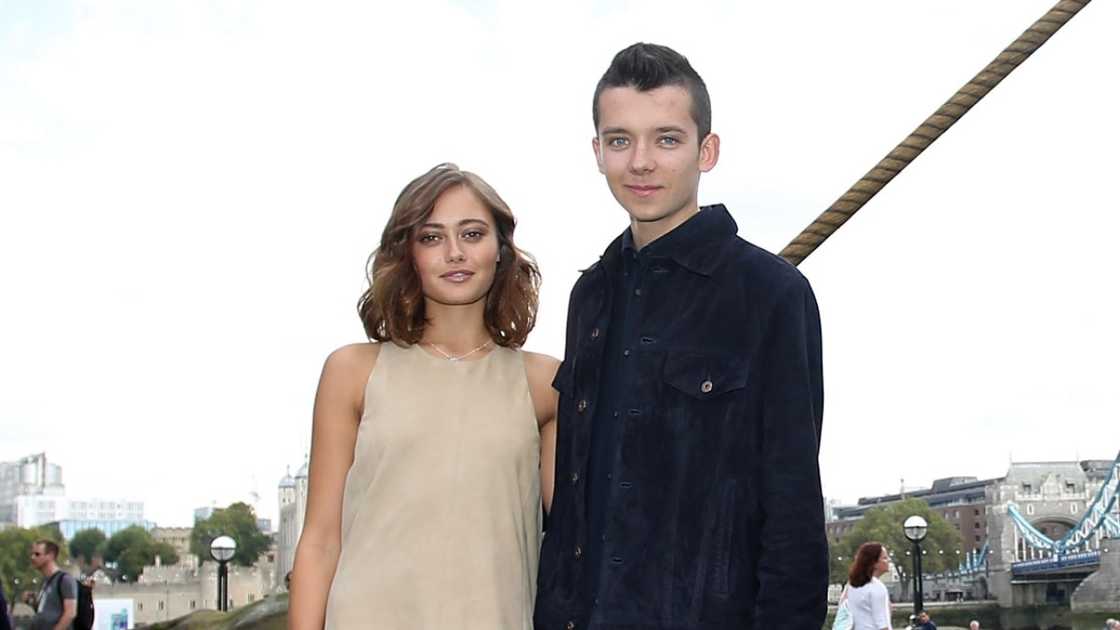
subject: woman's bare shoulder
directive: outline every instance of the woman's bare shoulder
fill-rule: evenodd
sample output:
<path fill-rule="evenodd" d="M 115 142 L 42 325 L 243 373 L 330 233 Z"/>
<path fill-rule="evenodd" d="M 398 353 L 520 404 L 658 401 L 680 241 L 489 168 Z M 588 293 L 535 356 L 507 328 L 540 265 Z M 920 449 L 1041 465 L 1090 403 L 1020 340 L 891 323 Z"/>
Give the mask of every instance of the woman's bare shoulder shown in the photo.
<path fill-rule="evenodd" d="M 364 382 L 369 375 L 375 364 L 380 352 L 381 344 L 374 342 L 364 342 L 345 345 L 331 352 L 327 358 L 323 370 L 324 377 L 346 381 L 359 380 Z"/>
<path fill-rule="evenodd" d="M 530 381 L 530 386 L 533 387 L 543 386 L 550 387 L 560 363 L 558 359 L 546 354 L 524 351 L 522 351 L 526 368 L 526 372 Z"/>

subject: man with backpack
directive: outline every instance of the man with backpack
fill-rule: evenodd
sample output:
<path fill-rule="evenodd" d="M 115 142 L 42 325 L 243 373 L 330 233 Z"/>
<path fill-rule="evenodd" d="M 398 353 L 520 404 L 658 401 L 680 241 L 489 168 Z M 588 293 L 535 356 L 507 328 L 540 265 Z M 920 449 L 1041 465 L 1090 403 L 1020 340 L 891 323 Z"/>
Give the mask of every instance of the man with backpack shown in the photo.
<path fill-rule="evenodd" d="M 43 575 L 43 584 L 33 605 L 36 611 L 31 624 L 31 630 L 68 630 L 77 615 L 78 601 L 78 585 L 76 579 L 59 569 L 57 563 L 59 548 L 57 544 L 51 540 L 41 539 L 32 544 L 30 558 L 33 567 Z"/>

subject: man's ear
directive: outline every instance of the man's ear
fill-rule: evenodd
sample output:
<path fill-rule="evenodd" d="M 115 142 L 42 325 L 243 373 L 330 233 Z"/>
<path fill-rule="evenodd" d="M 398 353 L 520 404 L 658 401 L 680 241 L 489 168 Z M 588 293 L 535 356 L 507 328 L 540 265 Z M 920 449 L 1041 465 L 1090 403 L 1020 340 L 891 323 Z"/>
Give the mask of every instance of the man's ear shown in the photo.
<path fill-rule="evenodd" d="M 709 133 L 700 144 L 698 160 L 698 167 L 701 172 L 708 172 L 716 166 L 719 158 L 720 144 L 720 140 L 719 136 L 713 133 Z"/>
<path fill-rule="evenodd" d="M 592 139 L 592 145 L 599 172 L 605 175 L 605 168 L 602 154 L 600 150 L 600 144 L 598 136 L 597 136 Z"/>

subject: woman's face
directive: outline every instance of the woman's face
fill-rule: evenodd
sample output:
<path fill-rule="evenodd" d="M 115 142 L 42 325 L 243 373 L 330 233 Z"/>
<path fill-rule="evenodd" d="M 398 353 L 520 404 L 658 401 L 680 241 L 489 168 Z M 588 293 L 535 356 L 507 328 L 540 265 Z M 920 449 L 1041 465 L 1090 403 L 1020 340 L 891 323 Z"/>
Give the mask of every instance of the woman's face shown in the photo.
<path fill-rule="evenodd" d="M 443 192 L 437 200 L 430 216 L 414 233 L 411 246 L 414 265 L 420 279 L 423 293 L 428 300 L 447 305 L 463 305 L 475 303 L 485 298 L 493 283 L 499 254 L 499 241 L 492 214 L 468 186 L 458 185 Z"/>
<path fill-rule="evenodd" d="M 878 560 L 875 566 L 875 574 L 876 576 L 884 574 L 889 570 L 889 554 L 887 549 L 883 546 Z"/>

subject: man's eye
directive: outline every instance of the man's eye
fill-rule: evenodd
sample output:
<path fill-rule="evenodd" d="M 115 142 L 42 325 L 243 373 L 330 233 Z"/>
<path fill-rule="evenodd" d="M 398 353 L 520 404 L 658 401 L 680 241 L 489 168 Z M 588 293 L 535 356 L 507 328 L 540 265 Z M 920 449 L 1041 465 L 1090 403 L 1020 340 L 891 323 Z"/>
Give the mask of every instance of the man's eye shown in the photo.
<path fill-rule="evenodd" d="M 673 146 L 681 144 L 678 138 L 670 136 L 665 136 L 660 139 L 662 144 Z"/>
<path fill-rule="evenodd" d="M 625 146 L 627 143 L 627 139 L 620 137 L 616 137 L 608 139 L 608 146 L 617 148 Z"/>

